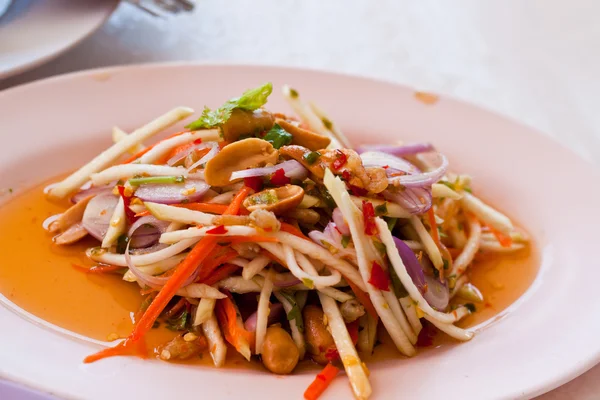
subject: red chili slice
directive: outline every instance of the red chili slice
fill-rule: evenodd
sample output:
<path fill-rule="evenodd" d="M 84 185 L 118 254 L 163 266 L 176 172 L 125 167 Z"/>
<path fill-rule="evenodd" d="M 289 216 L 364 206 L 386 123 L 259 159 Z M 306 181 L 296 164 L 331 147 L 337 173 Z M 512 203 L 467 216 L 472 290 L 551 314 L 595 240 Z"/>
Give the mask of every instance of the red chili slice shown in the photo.
<path fill-rule="evenodd" d="M 271 177 L 271 183 L 276 186 L 282 186 L 290 183 L 291 179 L 285 175 L 285 171 L 281 168 L 277 170 L 276 170 Z"/>
<path fill-rule="evenodd" d="M 377 262 L 373 261 L 371 273 L 371 276 L 368 282 L 372 285 L 378 289 L 384 291 L 389 291 L 390 279 L 387 273 L 383 269 Z"/>
<path fill-rule="evenodd" d="M 257 192 L 261 191 L 263 186 L 263 182 L 261 177 L 255 176 L 257 177 L 252 177 L 244 178 L 244 184 L 252 189 L 256 192 Z"/>
<path fill-rule="evenodd" d="M 365 234 L 372 236 L 378 233 L 378 231 L 375 222 L 375 211 L 372 203 L 365 201 L 362 202 L 363 208 L 363 216 L 364 228 Z"/>
<path fill-rule="evenodd" d="M 340 150 L 338 150 L 340 149 L 336 150 L 336 160 L 334 160 L 332 164 L 332 168 L 336 171 L 339 171 L 347 162 L 347 155 Z"/>
<path fill-rule="evenodd" d="M 224 234 L 228 232 L 224 225 L 220 225 L 213 228 L 205 232 L 208 234 Z"/>
<path fill-rule="evenodd" d="M 192 142 L 195 144 L 200 144 L 202 143 L 202 139 L 200 138 L 197 139 Z"/>
<path fill-rule="evenodd" d="M 118 191 L 123 200 L 124 205 L 124 209 L 127 220 L 129 224 L 133 224 L 138 218 L 137 216 L 136 218 L 136 213 L 130 208 L 131 202 L 131 196 L 126 196 L 125 191 L 125 187 L 123 186 L 118 186 Z"/>

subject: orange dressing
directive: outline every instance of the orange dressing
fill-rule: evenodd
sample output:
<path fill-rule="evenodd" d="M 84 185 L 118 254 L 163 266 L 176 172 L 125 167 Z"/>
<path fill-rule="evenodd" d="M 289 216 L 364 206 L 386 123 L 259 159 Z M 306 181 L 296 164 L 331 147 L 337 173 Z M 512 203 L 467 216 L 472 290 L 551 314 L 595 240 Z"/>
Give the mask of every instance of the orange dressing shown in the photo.
<path fill-rule="evenodd" d="M 66 201 L 59 204 L 49 202 L 42 193 L 44 183 L 14 197 L 0 207 L 0 253 L 2 257 L 0 264 L 0 292 L 16 305 L 50 323 L 91 338 L 104 341 L 110 336 L 127 337 L 133 327 L 134 314 L 139 309 L 142 299 L 138 284 L 123 281 L 119 274 L 88 274 L 75 266 L 90 267 L 94 265 L 85 255 L 85 249 L 99 245 L 94 239 L 89 238 L 70 246 L 58 246 L 53 244 L 51 235 L 42 228 L 43 221 L 48 217 L 63 212 L 70 204 Z M 495 316 L 516 301 L 527 289 L 535 278 L 539 264 L 539 256 L 534 249 L 526 249 L 516 253 L 479 257 L 468 272 L 472 283 L 480 289 L 485 299 L 484 304 L 476 304 L 477 312 L 461 321 L 460 326 L 465 327 L 474 326 Z M 168 330 L 162 324 L 159 328 L 151 330 L 146 338 L 149 351 L 174 337 L 175 333 Z M 232 348 L 228 353 L 228 365 L 236 367 L 247 365 L 259 367 L 258 361 L 248 364 Z M 374 357 L 378 358 L 379 353 L 396 354 L 388 351 L 384 335 L 381 339 L 385 346 L 377 346 Z M 206 353 L 198 362 L 212 364 L 210 357 Z"/>

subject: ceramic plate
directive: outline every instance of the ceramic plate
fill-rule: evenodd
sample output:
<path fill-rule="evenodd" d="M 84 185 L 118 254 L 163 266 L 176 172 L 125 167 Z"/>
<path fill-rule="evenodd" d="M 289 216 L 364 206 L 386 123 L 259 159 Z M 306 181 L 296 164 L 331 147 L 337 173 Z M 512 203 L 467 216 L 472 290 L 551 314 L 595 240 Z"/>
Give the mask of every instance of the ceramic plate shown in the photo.
<path fill-rule="evenodd" d="M 0 19 L 0 75 L 0 79 L 13 75 L 41 64 L 69 49 L 99 28 L 112 12 L 118 3 L 118 0 L 80 0 L 76 1 L 62 0 L 45 1 L 35 0 L 16 0 Z"/>
<path fill-rule="evenodd" d="M 4 146 L 0 147 L 0 186 L 21 189 L 78 166 L 109 144 L 112 125 L 133 129 L 176 105 L 189 105 L 200 111 L 205 104 L 214 108 L 233 95 L 263 82 L 272 81 L 277 89 L 285 82 L 300 90 L 305 99 L 313 99 L 334 118 L 354 143 L 408 141 L 429 141 L 450 157 L 452 169 L 471 173 L 478 190 L 527 228 L 538 244 L 541 255 L 541 266 L 534 284 L 502 317 L 479 329 L 471 342 L 443 347 L 409 358 L 383 362 L 370 365 L 374 399 L 486 399 L 529 398 L 547 391 L 576 377 L 600 361 L 600 298 L 597 294 L 600 270 L 597 254 L 597 228 L 600 224 L 597 205 L 600 177 L 589 165 L 548 138 L 507 119 L 460 102 L 443 98 L 432 106 L 416 100 L 413 89 L 379 81 L 305 70 L 250 66 L 212 66 L 187 64 L 140 66 L 89 71 L 62 76 L 0 92 L 0 130 Z M 0 342 L 11 344 L 0 346 L 0 376 L 65 397 L 93 399 L 120 398 L 171 398 L 196 396 L 224 399 L 299 398 L 313 377 L 313 372 L 281 377 L 255 371 L 229 371 L 118 357 L 89 365 L 82 364 L 83 357 L 99 349 L 97 344 L 60 332 L 20 313 L 13 307 L 0 307 Z M 322 399 L 352 398 L 347 379 L 337 379 Z M 276 91 L 268 103 L 271 110 L 289 110 Z"/>

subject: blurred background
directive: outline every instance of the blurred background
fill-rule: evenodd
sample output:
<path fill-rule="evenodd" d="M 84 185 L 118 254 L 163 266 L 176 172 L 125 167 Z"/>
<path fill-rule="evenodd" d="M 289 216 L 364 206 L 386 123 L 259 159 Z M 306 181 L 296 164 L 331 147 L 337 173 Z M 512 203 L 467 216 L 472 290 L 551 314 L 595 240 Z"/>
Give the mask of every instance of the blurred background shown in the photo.
<path fill-rule="evenodd" d="M 60 24 L 65 31 L 74 30 L 90 10 L 108 9 L 108 18 L 99 29 L 59 56 L 33 69 L 0 80 L 0 90 L 54 75 L 91 68 L 138 63 L 187 61 L 213 63 L 261 64 L 313 68 L 372 77 L 412 86 L 416 89 L 454 97 L 510 117 L 554 137 L 592 163 L 600 166 L 600 114 L 596 110 L 596 97 L 599 92 L 600 46 L 599 2 L 595 0 L 453 0 L 377 0 L 277 0 L 195 0 L 193 10 L 155 16 L 130 3 L 110 0 L 79 1 L 53 0 L 15 0 L 13 7 L 0 21 L 0 59 L 23 45 L 27 31 L 10 31 L 10 25 L 27 17 L 34 9 L 58 7 L 70 16 L 64 20 L 57 14 L 40 20 L 40 29 L 44 31 L 43 23 Z M 600 388 L 598 368 L 542 398 L 547 399 L 570 398 L 593 398 Z"/>
<path fill-rule="evenodd" d="M 513 118 L 553 136 L 600 166 L 600 117 L 595 109 L 595 96 L 600 90 L 600 82 L 595 77 L 600 66 L 600 25 L 596 21 L 600 5 L 594 0 L 576 0 L 568 2 L 557 0 L 456 0 L 451 2 L 436 0 L 355 0 L 280 0 L 276 1 L 260 0 L 196 0 L 192 11 L 155 17 L 130 3 L 120 2 L 103 27 L 59 57 L 31 71 L 0 81 L 0 89 L 52 75 L 96 67 L 136 63 L 179 61 L 268 64 L 314 68 L 362 75 L 404 84 L 471 102 Z M 15 0 L 33 7 L 38 3 L 70 3 L 69 8 L 86 8 L 77 4 L 91 2 Z M 8 40 L 0 25 L 0 53 Z M 115 1 L 95 0 L 111 4 Z"/>

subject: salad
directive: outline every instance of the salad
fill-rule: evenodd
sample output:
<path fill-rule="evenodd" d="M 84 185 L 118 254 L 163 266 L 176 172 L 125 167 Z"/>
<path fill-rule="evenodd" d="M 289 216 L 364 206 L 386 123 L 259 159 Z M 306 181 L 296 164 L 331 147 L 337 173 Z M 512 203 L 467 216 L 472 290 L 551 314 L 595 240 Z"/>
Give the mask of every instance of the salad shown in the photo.
<path fill-rule="evenodd" d="M 527 238 L 510 219 L 478 198 L 471 189 L 471 177 L 449 171 L 447 158 L 428 143 L 353 146 L 335 124 L 315 104 L 303 102 L 296 90 L 284 86 L 283 95 L 299 117 L 269 111 L 264 107 L 273 87 L 269 82 L 228 101 L 215 110 L 205 108 L 198 119 L 188 124 L 185 129 L 148 146 L 148 140 L 193 114 L 193 109 L 177 107 L 129 134 L 115 127 L 113 131 L 114 144 L 62 181 L 47 188 L 49 198 L 71 200 L 72 206 L 44 223 L 57 245 L 67 246 L 91 235 L 99 243 L 85 252 L 97 271 L 122 274 L 122 279 L 140 287 L 142 309 L 130 335 L 118 343 L 84 359 L 87 363 L 118 355 L 148 356 L 144 337 L 160 322 L 166 322 L 180 334 L 154 351 L 158 359 L 176 362 L 209 353 L 216 367 L 223 366 L 228 352 L 239 352 L 246 360 L 259 359 L 266 369 L 276 374 L 291 374 L 301 360 L 309 359 L 325 367 L 304 393 L 306 399 L 317 399 L 343 367 L 356 398 L 368 399 L 372 392 L 368 369 L 360 356 L 372 354 L 380 330 L 385 330 L 402 356 L 413 357 L 424 331 L 438 330 L 461 342 L 470 340 L 474 333 L 455 325 L 485 300 L 466 274 L 478 252 L 493 253 L 498 257 L 527 247 Z"/>

